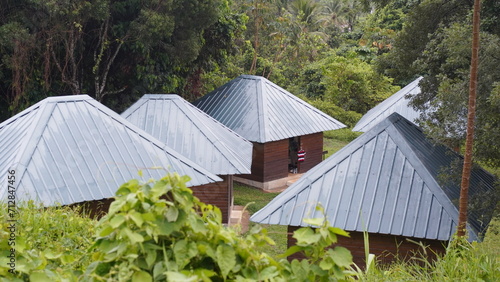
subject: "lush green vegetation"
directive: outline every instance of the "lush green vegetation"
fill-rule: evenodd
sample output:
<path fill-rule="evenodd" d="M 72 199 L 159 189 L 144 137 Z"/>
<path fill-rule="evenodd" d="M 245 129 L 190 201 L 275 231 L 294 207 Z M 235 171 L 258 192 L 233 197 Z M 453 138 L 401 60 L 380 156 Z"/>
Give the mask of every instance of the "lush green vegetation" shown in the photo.
<path fill-rule="evenodd" d="M 286 250 L 286 228 L 266 229 L 254 224 L 248 233 L 239 236 L 235 230 L 222 226 L 221 213 L 217 208 L 199 202 L 185 186 L 186 177 L 169 176 L 157 181 L 142 184 L 135 180 L 126 183 L 118 189 L 116 198 L 107 215 L 98 222 L 83 215 L 81 211 L 65 207 L 44 208 L 28 203 L 17 206 L 15 245 L 10 244 L 9 213 L 0 213 L 0 281 L 146 281 L 167 279 L 173 281 L 243 280 L 300 281 L 308 280 L 339 279 L 373 281 L 420 281 L 471 280 L 496 281 L 500 275 L 500 221 L 494 221 L 483 243 L 470 243 L 458 240 L 450 246 L 446 255 L 433 264 L 412 264 L 401 262 L 385 267 L 372 265 L 367 272 L 350 267 L 351 258 L 348 250 L 339 248 L 328 251 L 323 248 L 336 241 L 336 237 L 345 234 L 340 230 L 330 227 L 321 219 L 314 219 L 309 223 L 321 227 L 317 229 L 304 228 L 293 234 L 299 240 L 296 246 Z M 264 206 L 276 195 L 248 187 L 237 185 L 235 189 L 235 204 L 254 202 L 255 207 L 249 206 L 252 211 Z M 291 254 L 297 251 L 303 251 L 308 258 L 305 262 L 288 261 L 282 256 Z M 11 249 L 15 249 L 15 260 L 16 274 L 9 273 Z M 6 204 L 0 204 L 1 210 L 7 210 Z"/>
<path fill-rule="evenodd" d="M 262 246 L 275 243 L 267 235 L 267 231 L 256 225 L 244 236 L 238 235 L 236 231 L 223 225 L 219 208 L 201 203 L 185 185 L 189 178 L 171 174 L 159 180 L 141 184 L 136 180 L 129 181 L 119 188 L 107 214 L 96 224 L 92 220 L 84 218 L 68 208 L 55 208 L 41 209 L 30 204 L 18 206 L 13 214 L 4 202 L 0 207 L 10 213 L 0 213 L 0 251 L 1 255 L 0 276 L 1 281 L 137 281 L 144 282 L 156 280 L 181 281 L 223 281 L 227 280 L 254 281 L 272 280 L 277 281 L 291 281 L 345 279 L 352 274 L 347 271 L 352 261 L 352 257 L 347 249 L 339 247 L 327 251 L 326 247 L 337 241 L 337 236 L 347 236 L 343 230 L 331 227 L 321 219 L 309 220 L 318 229 L 303 228 L 293 233 L 298 243 L 285 251 L 284 256 L 303 251 L 307 259 L 300 262 L 296 260 L 290 262 L 283 257 L 274 258 L 260 251 Z M 15 227 L 8 219 L 17 218 Z"/>

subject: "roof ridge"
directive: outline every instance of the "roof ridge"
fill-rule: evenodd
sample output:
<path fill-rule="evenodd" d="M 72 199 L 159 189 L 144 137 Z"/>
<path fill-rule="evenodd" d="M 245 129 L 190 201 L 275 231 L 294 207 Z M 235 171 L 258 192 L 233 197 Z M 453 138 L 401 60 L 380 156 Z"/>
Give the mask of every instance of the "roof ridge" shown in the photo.
<path fill-rule="evenodd" d="M 175 158 L 179 161 L 189 166 L 193 167 L 193 169 L 201 172 L 214 181 L 220 181 L 216 175 L 197 164 L 186 157 L 182 155 L 170 147 L 142 129 L 130 122 L 126 119 L 122 117 L 117 113 L 108 108 L 96 100 L 92 99 L 87 102 L 98 110 L 106 114 L 112 119 L 126 127 L 126 128 L 139 135 L 143 139 L 147 140 L 162 150 L 167 154 Z M 201 168 L 201 170 L 195 167 Z M 216 176 L 215 178 L 211 176 Z"/>
<path fill-rule="evenodd" d="M 365 124 L 366 125 L 361 126 L 361 129 L 365 127 L 369 124 L 374 120 L 379 117 L 384 113 L 384 111 L 393 106 L 403 98 L 407 99 L 406 98 L 406 96 L 409 92 L 417 87 L 419 83 L 423 78 L 422 76 L 421 76 L 416 79 L 404 87 L 381 102 L 374 107 L 372 108 L 366 113 L 362 117 L 355 126 L 354 125 L 353 131 L 360 131 L 359 128 L 355 130 L 357 128 L 358 124 L 362 122 L 365 118 L 365 120 L 369 120 L 371 121 Z M 382 104 L 386 101 L 392 97 L 397 95 L 401 92 L 402 93 L 406 93 L 406 94 L 400 97 L 391 103 L 386 104 L 388 105 L 384 105 Z M 382 105 L 384 106 L 382 110 L 382 111 L 376 108 L 379 106 L 383 106 Z M 370 112 L 379 112 L 377 113 L 379 114 L 375 115 L 370 114 Z"/>
<path fill-rule="evenodd" d="M 399 140 L 392 138 L 394 143 L 400 147 L 405 147 L 410 155 L 406 156 L 408 160 L 412 164 L 416 171 L 425 182 L 435 184 L 433 185 L 427 185 L 428 189 L 431 190 L 434 196 L 450 215 L 453 222 L 458 225 L 458 210 L 449 197 L 444 191 L 433 175 L 431 175 L 425 161 L 422 160 L 422 155 L 417 153 L 415 147 L 410 144 L 408 138 L 402 133 L 400 129 L 395 126 L 395 123 L 400 122 L 404 122 L 409 126 L 413 127 L 423 134 L 420 128 L 409 122 L 403 117 L 396 113 L 391 115 L 393 120 L 391 126 L 386 127 L 388 131 L 393 131 L 393 133 L 388 135 L 389 137 L 394 136 L 391 134 L 395 134 L 405 141 L 402 144 Z M 469 235 L 473 240 L 477 239 L 477 235 L 470 226 L 467 221 L 467 228 L 469 231 Z M 428 142 L 427 137 L 423 140 L 434 147 L 435 145 Z M 418 162 L 418 166 L 414 163 L 411 162 Z M 420 167 L 424 167 L 423 171 Z"/>
<path fill-rule="evenodd" d="M 221 154 L 235 169 L 240 170 L 243 168 L 245 171 L 245 166 L 240 160 L 239 156 L 233 153 L 228 147 L 225 143 L 221 142 L 216 134 L 208 127 L 201 128 L 200 125 L 204 123 L 204 121 L 199 119 L 199 118 L 196 114 L 192 116 L 188 115 L 185 111 L 186 108 L 193 112 L 196 111 L 196 113 L 203 112 L 192 105 L 192 108 L 188 108 L 190 103 L 183 99 L 175 99 L 180 103 L 186 106 L 181 108 L 174 100 L 174 103 L 178 108 L 187 118 L 192 120 L 194 118 L 198 119 L 199 122 L 193 122 L 194 126 L 201 132 L 201 134 L 207 138 Z M 226 157 L 226 153 L 232 156 L 238 161 L 239 166 L 235 165 L 231 159 Z M 207 135 L 207 131 L 212 135 L 211 137 Z"/>
<path fill-rule="evenodd" d="M 25 168 L 27 165 L 27 159 L 31 157 L 37 146 L 46 128 L 47 122 L 51 117 L 57 104 L 49 100 L 43 99 L 45 100 L 40 101 L 40 106 L 37 108 L 38 112 L 35 116 L 35 120 L 27 129 L 28 133 L 23 139 L 23 143 L 19 148 L 20 153 L 14 161 L 14 163 L 22 164 Z M 33 142 L 35 136 L 38 136 L 36 142 Z M 50 106 L 49 110 L 45 110 Z"/>

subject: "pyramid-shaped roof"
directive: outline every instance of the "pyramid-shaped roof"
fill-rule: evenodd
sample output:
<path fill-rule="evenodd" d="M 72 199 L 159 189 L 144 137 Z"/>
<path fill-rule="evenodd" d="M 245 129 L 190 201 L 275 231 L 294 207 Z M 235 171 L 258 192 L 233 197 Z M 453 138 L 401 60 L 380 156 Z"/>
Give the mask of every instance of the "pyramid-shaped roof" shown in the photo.
<path fill-rule="evenodd" d="M 334 130 L 345 127 L 345 125 L 317 109 L 263 77 L 247 75 L 242 75 L 195 101 L 193 104 L 249 141 L 263 143 L 330 130 Z"/>
<path fill-rule="evenodd" d="M 445 146 L 434 144 L 425 137 L 422 131 L 413 124 L 395 112 L 376 126 L 306 173 L 295 183 L 251 217 L 252 221 L 267 224 L 306 226 L 302 219 L 324 217 L 314 208 L 319 204 L 324 207 L 326 217 L 332 226 L 352 231 L 388 234 L 428 239 L 449 240 L 456 229 L 458 218 L 458 200 L 460 192 L 460 178 L 462 158 L 457 154 Z M 480 233 L 484 232 L 490 220 L 496 203 L 493 185 L 496 180 L 492 175 L 476 167 L 472 172 L 469 193 L 470 204 L 468 222 L 470 240 L 477 240 Z M 442 175 L 450 175 L 458 170 L 458 179 L 451 177 L 447 179 Z M 455 165 L 456 170 L 449 169 Z"/>
<path fill-rule="evenodd" d="M 413 108 L 409 104 L 411 97 L 420 93 L 419 83 L 423 77 L 420 77 L 415 80 L 367 112 L 358 122 L 353 129 L 352 131 L 365 132 L 395 112 L 413 122 L 419 117 L 420 113 Z"/>
<path fill-rule="evenodd" d="M 177 95 L 146 94 L 123 113 L 122 117 L 144 130 L 182 155 L 215 174 L 221 175 L 244 174 L 249 174 L 252 160 L 252 144 L 236 133 Z"/>
<path fill-rule="evenodd" d="M 171 171 L 190 176 L 189 186 L 201 185 L 221 180 L 220 178 L 197 165 L 130 123 L 114 112 L 87 95 L 49 97 L 0 124 L 0 179 L 6 179 L 10 170 L 15 174 L 16 200 L 34 199 L 45 205 L 60 204 L 64 205 L 112 197 L 119 186 L 130 179 L 138 178 L 138 172 L 142 170 L 144 180 L 152 178 L 159 179 Z M 7 182 L 0 182 L 0 200 L 7 199 Z"/>

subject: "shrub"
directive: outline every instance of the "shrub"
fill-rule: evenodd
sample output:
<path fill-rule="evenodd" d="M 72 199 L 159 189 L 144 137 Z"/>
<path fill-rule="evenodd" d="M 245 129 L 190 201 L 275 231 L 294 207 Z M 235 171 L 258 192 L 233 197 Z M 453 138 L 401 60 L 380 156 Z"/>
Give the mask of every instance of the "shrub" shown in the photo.
<path fill-rule="evenodd" d="M 1 203 L 0 224 L 0 281 L 25 280 L 34 280 L 46 277 L 57 280 L 65 278 L 75 277 L 83 272 L 91 260 L 91 253 L 87 252 L 93 241 L 95 221 L 86 217 L 82 217 L 78 208 L 60 207 L 52 207 L 44 208 L 31 202 L 27 202 L 17 206 L 12 218 L 16 218 L 15 227 L 15 239 L 9 241 L 11 234 L 9 229 L 11 212 L 3 213 L 10 210 L 5 203 Z M 8 260 L 11 250 L 15 250 L 15 264 L 16 276 L 9 273 L 10 266 Z"/>
<path fill-rule="evenodd" d="M 142 183 L 132 179 L 119 188 L 107 214 L 97 224 L 94 237 L 89 235 L 94 232 L 95 221 L 81 217 L 69 208 L 45 209 L 30 207 L 20 209 L 21 235 L 16 242 L 16 275 L 11 274 L 5 266 L 10 247 L 6 244 L 9 235 L 5 226 L 0 230 L 1 250 L 0 280 L 7 281 L 19 280 L 42 281 L 148 281 L 156 280 L 183 281 L 261 280 L 291 281 L 342 279 L 347 277 L 347 269 L 352 262 L 350 252 L 345 248 L 324 249 L 337 241 L 337 235 L 347 235 L 344 231 L 329 226 L 320 220 L 312 220 L 308 223 L 319 228 L 304 228 L 297 230 L 294 235 L 298 244 L 289 249 L 285 255 L 302 252 L 308 256 L 307 260 L 290 262 L 284 258 L 276 259 L 259 251 L 264 244 L 275 244 L 267 235 L 267 231 L 256 224 L 245 236 L 238 235 L 236 231 L 223 225 L 219 208 L 200 202 L 185 185 L 189 178 L 171 174 L 159 180 Z M 2 223 L 8 222 L 6 216 L 1 215 Z"/>

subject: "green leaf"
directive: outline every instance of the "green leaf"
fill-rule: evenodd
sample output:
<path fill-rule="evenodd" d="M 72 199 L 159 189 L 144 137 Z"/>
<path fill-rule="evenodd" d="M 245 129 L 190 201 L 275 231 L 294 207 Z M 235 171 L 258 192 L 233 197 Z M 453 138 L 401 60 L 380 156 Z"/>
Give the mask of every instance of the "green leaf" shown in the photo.
<path fill-rule="evenodd" d="M 129 215 L 131 218 L 135 223 L 138 227 L 141 227 L 144 222 L 142 215 L 142 214 L 134 210 L 133 210 L 129 212 Z"/>
<path fill-rule="evenodd" d="M 120 214 L 116 215 L 109 221 L 110 228 L 111 227 L 115 229 L 118 228 L 121 224 L 125 222 L 125 216 Z"/>
<path fill-rule="evenodd" d="M 269 266 L 262 270 L 259 274 L 259 281 L 262 281 L 270 279 L 278 275 L 280 273 L 277 271 L 277 267 L 273 266 Z"/>
<path fill-rule="evenodd" d="M 293 237 L 293 238 L 297 239 L 297 244 L 306 244 L 308 245 L 316 243 L 321 239 L 320 235 L 315 233 L 313 229 L 308 227 L 304 227 L 299 229 L 294 232 Z"/>
<path fill-rule="evenodd" d="M 313 226 L 322 226 L 324 222 L 325 219 L 323 218 L 306 218 L 308 219 L 303 219 L 303 222 Z"/>
<path fill-rule="evenodd" d="M 28 280 L 35 282 L 50 282 L 54 281 L 45 273 L 41 272 L 34 272 L 30 274 L 30 279 Z"/>
<path fill-rule="evenodd" d="M 217 247 L 216 253 L 217 259 L 217 263 L 221 271 L 224 278 L 225 279 L 231 270 L 236 264 L 236 255 L 234 249 L 230 246 L 226 244 L 222 244 Z"/>
<path fill-rule="evenodd" d="M 281 255 L 278 256 L 280 257 L 287 257 L 298 252 L 302 250 L 303 249 L 299 246 L 295 245 L 293 246 L 292 246 L 285 251 L 286 252 Z"/>
<path fill-rule="evenodd" d="M 187 264 L 188 264 L 190 259 L 198 254 L 198 250 L 195 242 L 187 242 L 189 241 L 183 239 L 175 243 L 173 250 L 174 250 L 174 254 L 177 264 L 182 268 Z"/>
<path fill-rule="evenodd" d="M 166 217 L 169 222 L 173 222 L 177 220 L 179 213 L 179 212 L 177 208 L 173 206 L 170 206 L 166 214 Z"/>
<path fill-rule="evenodd" d="M 335 227 L 329 227 L 328 229 L 332 232 L 338 235 L 344 236 L 346 237 L 350 237 L 349 233 L 342 229 Z"/>
<path fill-rule="evenodd" d="M 152 281 L 152 279 L 151 275 L 146 272 L 142 271 L 138 271 L 140 272 L 135 272 L 132 276 L 132 282 L 147 282 Z"/>
<path fill-rule="evenodd" d="M 167 273 L 166 271 L 167 281 L 172 282 L 185 282 L 198 281 L 199 279 L 198 277 L 194 275 L 190 276 L 185 275 L 181 273 L 177 272 L 168 271 Z"/>
<path fill-rule="evenodd" d="M 73 255 L 67 254 L 63 254 L 61 258 L 61 262 L 64 264 L 69 264 L 74 262 L 75 261 L 75 257 Z"/>
<path fill-rule="evenodd" d="M 330 259 L 326 258 L 327 259 L 322 260 L 319 265 L 323 270 L 328 270 L 332 268 L 333 266 L 332 260 L 331 262 Z"/>
<path fill-rule="evenodd" d="M 99 233 L 99 236 L 102 237 L 108 236 L 108 235 L 112 233 L 115 229 L 108 225 L 106 225 L 106 227 L 102 229 Z"/>
<path fill-rule="evenodd" d="M 129 228 L 125 228 L 121 231 L 124 232 L 131 242 L 133 244 L 134 244 L 145 241 L 144 240 L 144 237 L 140 234 L 136 232 L 131 231 Z"/>
<path fill-rule="evenodd" d="M 52 260 L 59 258 L 62 254 L 63 253 L 56 253 L 54 250 L 48 249 L 43 252 L 43 253 L 46 258 Z"/>
<path fill-rule="evenodd" d="M 337 246 L 332 250 L 332 254 L 331 256 L 335 264 L 339 265 L 341 267 L 346 267 L 350 266 L 353 262 L 353 258 L 351 252 L 347 249 L 343 247 Z"/>

